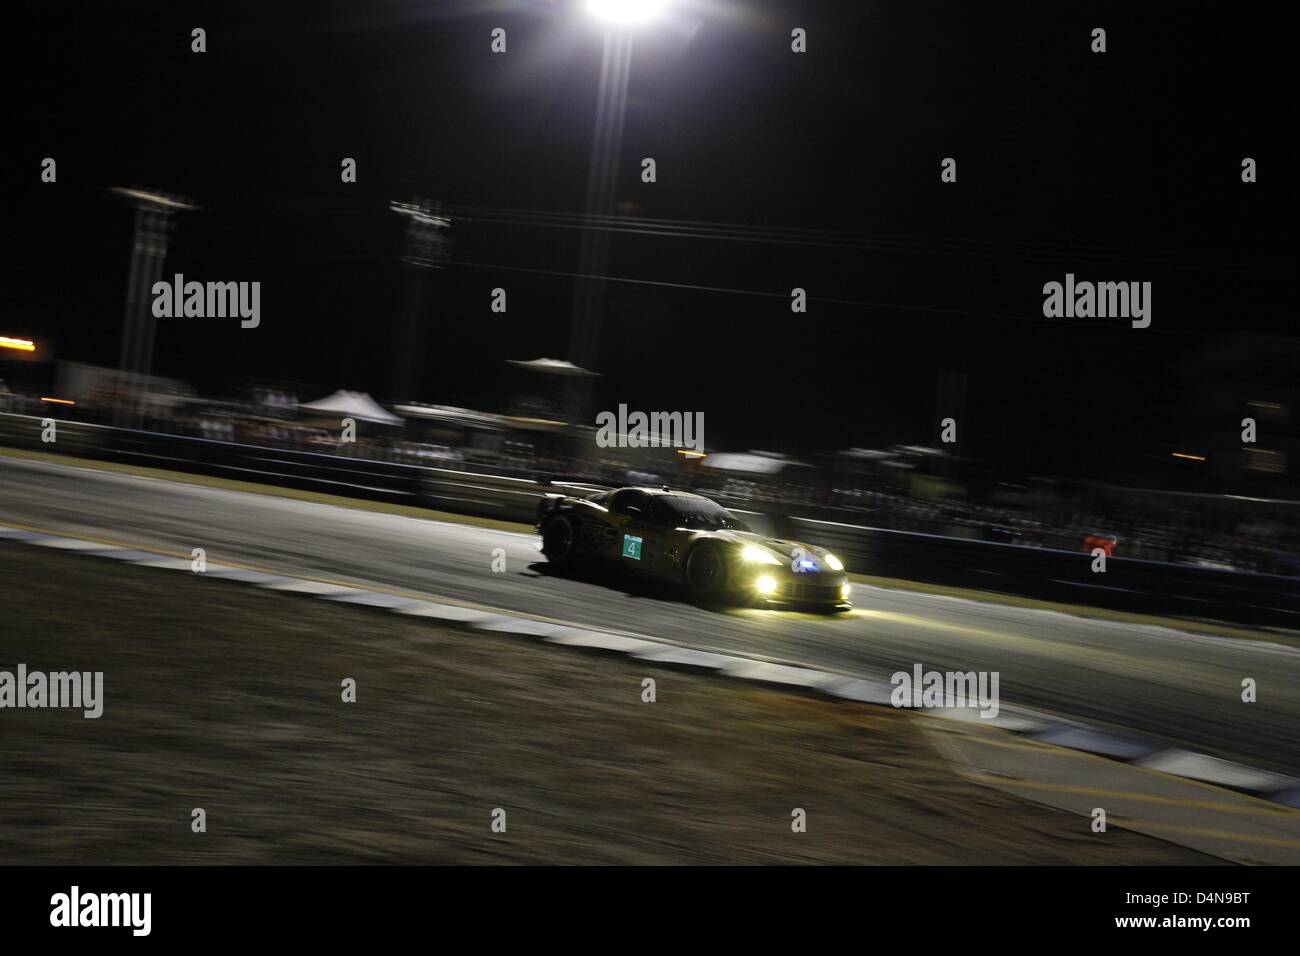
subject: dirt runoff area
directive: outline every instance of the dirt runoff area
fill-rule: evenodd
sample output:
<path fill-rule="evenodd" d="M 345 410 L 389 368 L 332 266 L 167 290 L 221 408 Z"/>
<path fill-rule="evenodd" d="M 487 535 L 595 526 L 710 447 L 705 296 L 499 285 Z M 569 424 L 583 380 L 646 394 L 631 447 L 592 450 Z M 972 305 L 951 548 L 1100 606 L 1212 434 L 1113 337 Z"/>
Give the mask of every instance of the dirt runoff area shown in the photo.
<path fill-rule="evenodd" d="M 1215 862 L 1190 851 L 1121 830 L 1093 835 L 1086 819 L 1017 800 L 957 778 L 918 729 L 918 716 L 826 700 L 509 637 L 443 627 L 414 618 L 8 542 L 0 542 L 0 671 L 103 671 L 102 717 L 88 720 L 76 709 L 0 709 L 0 863 L 151 864 L 493 863 L 674 864 L 1174 864 Z M 342 701 L 342 682 L 356 681 L 356 701 Z M 644 679 L 655 680 L 655 702 L 643 702 Z M 195 808 L 204 810 L 207 832 L 194 832 Z M 794 832 L 795 810 L 806 814 L 806 832 Z"/>

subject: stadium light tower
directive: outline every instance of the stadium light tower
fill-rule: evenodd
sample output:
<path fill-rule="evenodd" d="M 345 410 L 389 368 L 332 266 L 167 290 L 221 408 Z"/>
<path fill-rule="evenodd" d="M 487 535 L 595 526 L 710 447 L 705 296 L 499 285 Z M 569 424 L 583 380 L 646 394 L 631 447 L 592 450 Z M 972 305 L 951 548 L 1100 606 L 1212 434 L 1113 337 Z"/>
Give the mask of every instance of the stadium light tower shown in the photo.
<path fill-rule="evenodd" d="M 130 205 L 134 212 L 134 227 L 119 365 L 120 373 L 119 388 L 127 390 L 125 402 L 120 393 L 114 407 L 114 420 L 117 425 L 136 424 L 142 412 L 141 388 L 152 370 L 157 321 L 151 310 L 152 286 L 160 279 L 175 215 L 201 208 L 186 199 L 155 190 L 115 187 L 109 192 Z"/>
<path fill-rule="evenodd" d="M 634 28 L 648 23 L 665 12 L 666 0 L 587 0 L 586 11 L 604 26 L 600 76 L 584 210 L 596 227 L 584 230 L 580 239 L 579 266 L 568 354 L 570 362 L 592 371 L 598 362 L 601 317 L 605 283 L 599 278 L 607 262 L 609 238 L 598 219 L 612 214 L 616 173 L 621 147 Z M 574 389 L 583 389 L 571 396 L 573 411 L 580 420 L 586 415 L 590 383 L 575 380 Z"/>
<path fill-rule="evenodd" d="M 441 214 L 441 202 L 420 198 L 410 202 L 391 202 L 389 208 L 407 219 L 398 315 L 394 327 L 396 335 L 393 346 L 393 369 L 390 387 L 393 400 L 411 401 L 419 396 L 429 331 L 425 318 L 432 306 L 431 277 L 449 258 L 451 240 L 448 234 L 452 219 Z"/>

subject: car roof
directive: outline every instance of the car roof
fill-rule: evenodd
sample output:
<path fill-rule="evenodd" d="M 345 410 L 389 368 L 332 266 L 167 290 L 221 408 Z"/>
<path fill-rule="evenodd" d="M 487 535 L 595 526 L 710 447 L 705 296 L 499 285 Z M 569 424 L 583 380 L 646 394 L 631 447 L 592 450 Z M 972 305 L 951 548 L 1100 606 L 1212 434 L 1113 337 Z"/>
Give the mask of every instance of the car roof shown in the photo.
<path fill-rule="evenodd" d="M 619 489 L 622 490 L 635 490 L 643 492 L 647 494 L 657 496 L 676 497 L 706 500 L 712 500 L 694 493 L 657 487 L 633 486 L 628 489 Z"/>

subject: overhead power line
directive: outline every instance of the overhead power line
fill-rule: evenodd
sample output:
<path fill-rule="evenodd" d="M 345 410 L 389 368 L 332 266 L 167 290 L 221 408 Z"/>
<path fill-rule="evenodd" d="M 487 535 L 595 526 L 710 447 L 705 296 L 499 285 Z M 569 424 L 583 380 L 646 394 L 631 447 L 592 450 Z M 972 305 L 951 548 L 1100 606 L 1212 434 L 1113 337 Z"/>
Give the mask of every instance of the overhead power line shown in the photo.
<path fill-rule="evenodd" d="M 853 232 L 826 229 L 755 225 L 512 209 L 476 206 L 448 206 L 451 216 L 473 222 L 577 230 L 601 230 L 649 237 L 742 242 L 891 253 L 1038 261 L 1113 261 L 1157 263 L 1163 268 L 1198 270 L 1209 260 L 1248 271 L 1290 270 L 1290 256 L 1243 256 L 1237 251 L 1131 249 L 1090 244 L 922 236 L 914 234 Z"/>
<path fill-rule="evenodd" d="M 449 265 L 574 279 L 597 280 L 613 283 L 667 288 L 712 293 L 786 299 L 791 298 L 788 292 L 759 290 L 581 273 L 458 260 L 452 260 Z M 1072 325 L 1096 329 L 1102 327 L 1094 320 L 1058 318 L 964 309 L 815 296 L 809 295 L 806 300 L 823 304 L 973 318 L 983 318 L 1060 325 Z M 1159 330 L 1171 334 L 1200 334 L 1166 327 Z"/>

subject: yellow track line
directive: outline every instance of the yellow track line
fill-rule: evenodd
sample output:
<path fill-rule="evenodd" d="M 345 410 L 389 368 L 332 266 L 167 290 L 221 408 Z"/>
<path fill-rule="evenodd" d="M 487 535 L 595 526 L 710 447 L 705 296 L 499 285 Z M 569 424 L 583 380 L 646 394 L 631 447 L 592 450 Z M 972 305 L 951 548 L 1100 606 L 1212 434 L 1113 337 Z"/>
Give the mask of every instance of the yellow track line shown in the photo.
<path fill-rule="evenodd" d="M 1260 806 L 1238 806 L 1211 801 L 1188 800 L 1141 793 L 1077 785 L 1057 784 L 984 774 L 972 771 L 958 771 L 963 777 L 989 784 L 991 779 L 1006 786 L 1068 794 L 1123 799 L 1139 802 L 1242 815 L 1285 817 L 1300 812 L 1283 804 L 1274 804 L 1249 795 L 1225 790 L 1221 791 L 1264 804 Z M 1207 786 L 1199 781 L 1175 778 L 1175 780 Z M 1146 768 L 1127 765 L 1147 773 L 1155 773 Z M 1071 755 L 1094 756 L 1070 751 Z"/>

